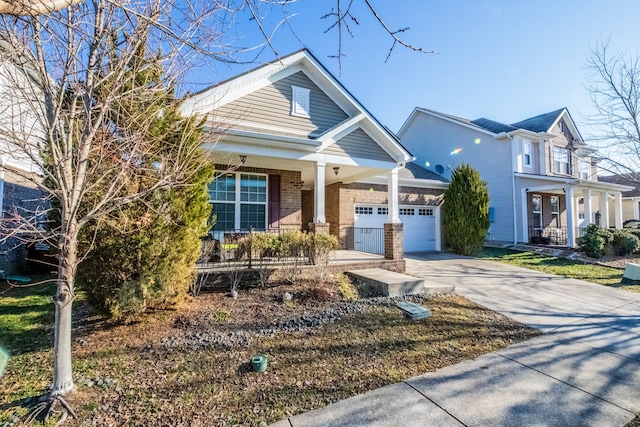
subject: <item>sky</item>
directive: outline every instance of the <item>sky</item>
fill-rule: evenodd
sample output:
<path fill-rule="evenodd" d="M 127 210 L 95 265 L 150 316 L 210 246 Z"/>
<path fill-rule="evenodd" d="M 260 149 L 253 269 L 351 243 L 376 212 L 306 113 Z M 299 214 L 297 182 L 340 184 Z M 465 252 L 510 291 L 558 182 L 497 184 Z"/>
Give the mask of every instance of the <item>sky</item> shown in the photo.
<path fill-rule="evenodd" d="M 401 36 L 410 44 L 439 53 L 426 55 L 396 45 L 391 57 L 384 62 L 393 41 L 377 22 L 362 0 L 355 0 L 351 10 L 361 25 L 351 25 L 353 37 L 346 35 L 342 47 L 344 56 L 341 71 L 336 60 L 329 57 L 338 53 L 338 37 L 336 29 L 325 32 L 332 22 L 320 18 L 337 5 L 337 0 L 298 0 L 287 5 L 288 23 L 280 26 L 271 40 L 277 54 L 282 56 L 305 47 L 381 122 L 396 133 L 416 105 L 469 119 L 484 117 L 501 122 L 510 123 L 564 107 L 568 108 L 584 137 L 590 136 L 589 118 L 595 111 L 587 89 L 588 75 L 585 64 L 588 51 L 598 43 L 609 40 L 609 49 L 636 54 L 640 43 L 640 2 L 635 0 L 554 0 L 519 1 L 461 0 L 434 1 L 430 0 L 369 0 L 392 30 L 409 27 Z M 255 63 L 230 66 L 215 64 L 192 78 L 198 89 L 275 59 L 276 55 L 271 49 L 265 48 L 240 57 L 246 59 L 260 53 Z M 232 36 L 236 45 L 253 46 L 263 41 L 254 21 L 240 14 Z M 264 26 L 269 33 L 283 18 L 280 8 L 264 8 Z"/>

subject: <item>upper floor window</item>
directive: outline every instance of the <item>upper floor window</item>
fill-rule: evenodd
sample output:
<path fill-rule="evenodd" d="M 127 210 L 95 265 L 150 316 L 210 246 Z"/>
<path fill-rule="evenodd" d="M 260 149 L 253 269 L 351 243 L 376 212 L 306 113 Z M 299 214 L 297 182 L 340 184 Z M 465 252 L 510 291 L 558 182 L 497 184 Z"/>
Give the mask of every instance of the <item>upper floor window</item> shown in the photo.
<path fill-rule="evenodd" d="M 552 161 L 554 173 L 559 174 L 570 175 L 570 171 L 569 150 L 558 147 L 554 147 L 552 152 L 553 156 L 553 161 Z"/>
<path fill-rule="evenodd" d="M 292 96 L 291 115 L 310 118 L 309 100 L 310 94 L 310 89 L 300 87 L 296 86 L 292 86 Z"/>
<path fill-rule="evenodd" d="M 526 166 L 531 166 L 532 159 L 531 158 L 531 143 L 528 141 L 523 141 L 522 143 L 523 157 L 523 165 Z"/>
<path fill-rule="evenodd" d="M 590 163 L 585 161 L 580 161 L 579 164 L 579 178 L 582 179 L 588 180 L 590 176 Z"/>

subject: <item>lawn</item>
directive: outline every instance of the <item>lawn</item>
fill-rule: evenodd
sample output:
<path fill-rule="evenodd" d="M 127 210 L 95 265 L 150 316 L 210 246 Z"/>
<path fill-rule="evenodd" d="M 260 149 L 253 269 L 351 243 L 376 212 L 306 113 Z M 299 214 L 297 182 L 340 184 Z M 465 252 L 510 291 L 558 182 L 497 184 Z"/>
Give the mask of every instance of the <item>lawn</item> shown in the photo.
<path fill-rule="evenodd" d="M 433 311 L 433 317 L 417 321 L 408 320 L 386 299 L 348 302 L 329 289 L 318 290 L 312 283 L 303 281 L 294 286 L 282 282 L 266 287 L 244 287 L 236 301 L 228 297 L 226 291 L 212 290 L 199 296 L 181 310 L 153 313 L 128 324 L 112 324 L 90 312 L 82 299 L 77 305 L 74 326 L 74 370 L 79 390 L 68 398 L 80 417 L 79 425 L 262 425 L 392 383 L 468 359 L 538 335 L 536 331 L 457 296 L 447 295 L 413 299 Z M 14 355 L 0 384 L 4 392 L 0 396 L 0 425 L 16 416 L 23 419 L 34 402 L 29 397 L 45 392 L 51 379 L 53 306 L 50 302 L 51 287 L 34 290 L 14 290 L 0 295 L 0 323 L 3 342 Z M 251 371 L 250 359 L 257 354 L 267 355 L 269 365 L 265 373 Z M 319 326 L 314 322 L 333 314 L 332 320 Z M 282 299 L 285 291 L 294 296 L 292 300 Z"/>
<path fill-rule="evenodd" d="M 640 286 L 636 285 L 621 285 L 620 283 L 623 273 L 622 269 L 586 263 L 580 261 L 539 254 L 532 252 L 526 252 L 514 251 L 509 249 L 485 247 L 479 257 L 489 260 L 496 261 L 516 266 L 586 281 L 603 285 L 622 288 L 631 291 L 640 292 Z"/>

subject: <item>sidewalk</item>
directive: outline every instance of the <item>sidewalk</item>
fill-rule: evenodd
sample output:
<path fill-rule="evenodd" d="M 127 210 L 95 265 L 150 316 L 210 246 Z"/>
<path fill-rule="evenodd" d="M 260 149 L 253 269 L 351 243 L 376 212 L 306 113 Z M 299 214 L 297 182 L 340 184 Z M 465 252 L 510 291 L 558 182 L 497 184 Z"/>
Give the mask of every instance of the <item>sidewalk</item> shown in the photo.
<path fill-rule="evenodd" d="M 338 402 L 332 405 L 292 417 L 274 424 L 278 427 L 327 426 L 519 426 L 533 425 L 556 426 L 625 426 L 640 410 L 640 294 L 625 291 L 491 262 L 442 254 L 424 254 L 407 258 L 407 272 L 436 283 L 456 285 L 456 292 L 478 303 L 545 332 L 542 336 L 471 360 Z"/>

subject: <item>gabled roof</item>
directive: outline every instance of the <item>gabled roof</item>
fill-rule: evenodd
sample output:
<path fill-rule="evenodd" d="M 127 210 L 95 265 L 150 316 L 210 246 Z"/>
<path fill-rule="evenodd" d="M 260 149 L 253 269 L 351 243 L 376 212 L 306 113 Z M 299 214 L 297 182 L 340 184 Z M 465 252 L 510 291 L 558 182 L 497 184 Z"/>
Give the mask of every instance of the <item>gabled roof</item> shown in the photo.
<path fill-rule="evenodd" d="M 500 133 L 513 131 L 518 129 L 511 126 L 484 118 L 480 118 L 472 121 L 471 123 L 481 127 L 490 131 L 497 134 Z"/>
<path fill-rule="evenodd" d="M 622 197 L 628 198 L 629 197 L 640 197 L 640 173 L 631 173 L 629 174 L 622 174 L 606 176 L 599 176 L 598 179 L 600 181 L 610 183 L 630 186 L 635 188 L 630 191 L 626 191 L 622 192 Z"/>
<path fill-rule="evenodd" d="M 439 181 L 443 182 L 448 183 L 449 181 L 441 176 L 413 162 L 410 162 L 405 165 L 405 168 L 399 170 L 398 177 L 402 179 L 421 179 Z"/>
<path fill-rule="evenodd" d="M 526 119 L 516 123 L 511 124 L 512 127 L 519 129 L 523 129 L 538 133 L 541 132 L 546 132 L 550 131 L 553 126 L 562 114 L 567 108 L 562 108 L 551 112 L 546 113 Z"/>
<path fill-rule="evenodd" d="M 310 79 L 349 116 L 350 120 L 358 119 L 356 124 L 366 130 L 366 133 L 398 163 L 410 161 L 413 157 L 398 141 L 395 135 L 380 123 L 307 49 L 303 49 L 219 83 L 192 95 L 182 104 L 181 109 L 185 114 L 207 114 L 235 100 L 293 74 L 301 71 Z"/>

